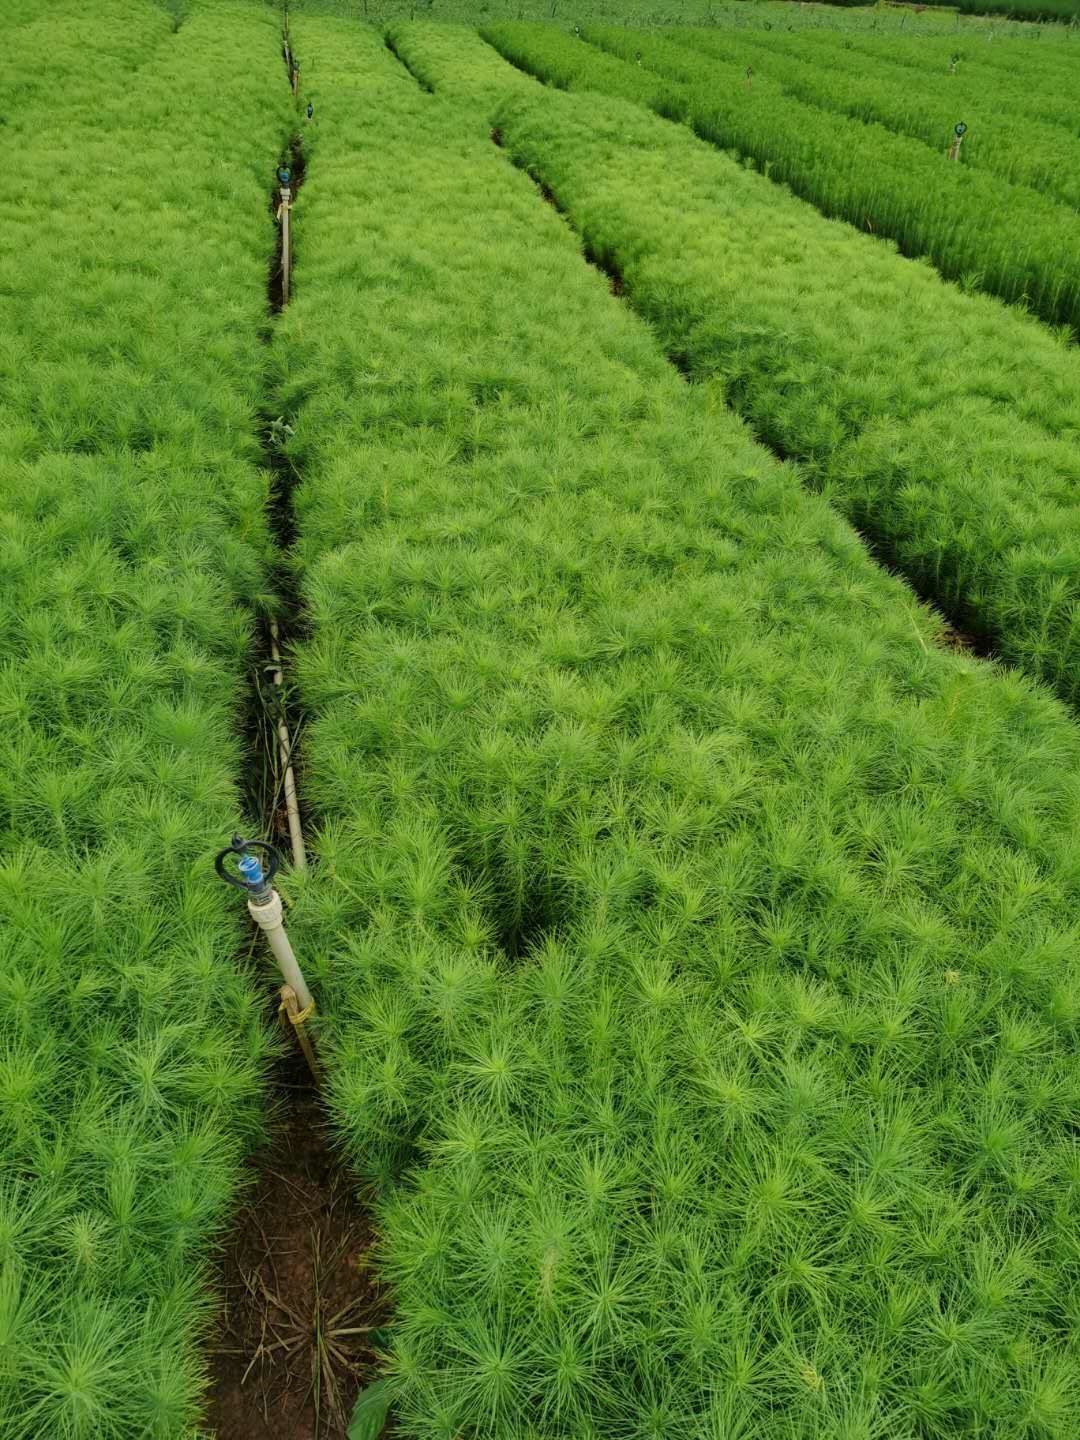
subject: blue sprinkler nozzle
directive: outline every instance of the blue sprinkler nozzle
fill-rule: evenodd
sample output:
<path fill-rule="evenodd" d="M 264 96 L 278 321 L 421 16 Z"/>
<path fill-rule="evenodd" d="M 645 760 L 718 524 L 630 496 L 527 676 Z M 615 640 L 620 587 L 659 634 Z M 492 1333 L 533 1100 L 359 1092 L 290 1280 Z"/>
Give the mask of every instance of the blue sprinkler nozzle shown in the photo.
<path fill-rule="evenodd" d="M 264 881 L 263 867 L 259 858 L 256 854 L 248 852 L 240 857 L 236 867 L 247 884 L 254 888 L 261 888 Z"/>

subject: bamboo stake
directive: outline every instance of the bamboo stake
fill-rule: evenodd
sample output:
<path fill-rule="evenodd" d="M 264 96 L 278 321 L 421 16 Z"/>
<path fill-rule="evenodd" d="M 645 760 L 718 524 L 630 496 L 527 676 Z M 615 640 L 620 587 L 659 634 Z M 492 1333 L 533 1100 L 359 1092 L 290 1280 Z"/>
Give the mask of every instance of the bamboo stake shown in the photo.
<path fill-rule="evenodd" d="M 280 1000 L 279 1013 L 284 1012 L 293 1029 L 312 1075 L 316 1082 L 321 1082 L 321 1069 L 314 1050 L 310 1036 L 306 1033 L 306 1022 L 310 1015 L 313 1006 L 304 1011 L 300 1009 L 296 993 L 290 985 L 283 985 L 279 992 Z"/>
<path fill-rule="evenodd" d="M 291 265 L 291 187 L 281 186 L 281 201 L 278 211 L 278 217 L 282 226 L 282 303 L 283 307 L 289 303 L 290 293 Z"/>
<path fill-rule="evenodd" d="M 272 661 L 271 680 L 279 692 L 280 702 L 277 724 L 279 750 L 284 779 L 284 791 L 294 868 L 298 870 L 306 870 L 306 852 L 298 803 L 294 772 L 291 759 L 291 742 L 284 710 L 283 685 L 283 674 L 279 644 L 279 631 L 277 621 L 273 620 L 270 625 Z"/>

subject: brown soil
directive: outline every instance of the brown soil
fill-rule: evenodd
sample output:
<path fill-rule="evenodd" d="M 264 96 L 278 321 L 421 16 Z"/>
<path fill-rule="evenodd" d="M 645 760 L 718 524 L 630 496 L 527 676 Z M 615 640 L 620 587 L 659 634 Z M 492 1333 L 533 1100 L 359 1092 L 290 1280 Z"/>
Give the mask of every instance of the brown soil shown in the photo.
<path fill-rule="evenodd" d="M 992 647 L 987 640 L 956 628 L 950 625 L 946 625 L 945 642 L 949 648 L 965 653 L 973 654 L 984 659 L 993 659 L 994 655 Z"/>
<path fill-rule="evenodd" d="M 249 1162 L 253 1179 L 222 1258 L 220 1286 L 222 1305 L 217 1344 L 212 1348 L 208 1423 L 218 1440 L 343 1440 L 356 1395 L 375 1375 L 377 1357 L 372 1345 L 382 1310 L 368 1255 L 372 1238 L 371 1222 L 353 1198 L 351 1182 L 330 1148 L 319 1098 L 298 1063 L 284 1066 L 281 1109 L 268 1145 Z"/>

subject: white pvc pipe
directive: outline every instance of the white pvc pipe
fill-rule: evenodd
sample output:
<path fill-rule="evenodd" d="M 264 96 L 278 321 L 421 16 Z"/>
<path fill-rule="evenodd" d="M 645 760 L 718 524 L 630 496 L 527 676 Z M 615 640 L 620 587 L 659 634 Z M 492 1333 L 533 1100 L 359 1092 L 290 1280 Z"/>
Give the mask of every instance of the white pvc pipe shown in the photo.
<path fill-rule="evenodd" d="M 314 1002 L 283 926 L 283 907 L 281 899 L 276 891 L 272 891 L 270 901 L 260 905 L 249 899 L 248 906 L 249 912 L 256 923 L 265 933 L 285 983 L 292 987 L 302 1010 L 307 1010 Z"/>

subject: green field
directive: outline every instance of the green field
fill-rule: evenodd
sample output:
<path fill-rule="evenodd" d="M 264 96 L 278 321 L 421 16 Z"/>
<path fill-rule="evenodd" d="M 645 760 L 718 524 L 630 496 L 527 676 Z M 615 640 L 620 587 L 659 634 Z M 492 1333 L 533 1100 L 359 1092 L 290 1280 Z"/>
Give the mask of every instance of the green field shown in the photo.
<path fill-rule="evenodd" d="M 387 1298 L 362 1379 L 381 1378 L 397 1435 L 430 1440 L 1072 1440 L 1080 1431 L 1080 225 L 1080 43 L 1063 27 L 889 10 L 771 4 L 619 6 L 301 4 L 290 8 L 289 41 L 303 77 L 293 98 L 282 62 L 282 10 L 253 0 L 18 0 L 6 17 L 0 128 L 9 142 L 0 256 L 0 736 L 0 1435 L 5 1440 L 207 1440 L 207 1376 L 221 1326 L 218 1259 L 267 1128 L 289 1123 L 273 962 L 212 863 L 235 830 L 282 840 L 260 732 L 272 619 L 282 628 L 308 869 L 282 872 L 288 929 L 315 995 L 322 1106 L 341 1169 L 371 1214 L 370 1265 Z M 290 302 L 281 305 L 274 176 L 283 160 L 296 168 Z M 314 1434 L 341 1438 L 314 1371 Z M 968 125 L 958 159 L 947 157 L 952 116 Z"/>
<path fill-rule="evenodd" d="M 295 14 L 349 19 L 375 25 L 408 19 L 459 23 L 473 26 L 499 19 L 557 22 L 570 27 L 587 21 L 662 27 L 700 23 L 727 29 L 766 24 L 783 29 L 840 31 L 845 34 L 864 32 L 901 36 L 935 36 L 960 31 L 972 39 L 1037 39 L 1051 43 L 1070 39 L 1065 27 L 1078 16 L 1076 0 L 964 0 L 955 6 L 890 3 L 886 0 L 875 3 L 818 3 L 814 0 L 292 0 L 291 11 Z M 187 0 L 167 0 L 173 8 L 182 7 Z"/>

